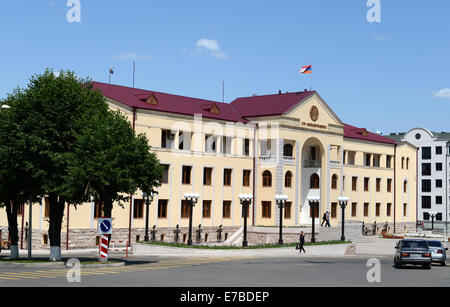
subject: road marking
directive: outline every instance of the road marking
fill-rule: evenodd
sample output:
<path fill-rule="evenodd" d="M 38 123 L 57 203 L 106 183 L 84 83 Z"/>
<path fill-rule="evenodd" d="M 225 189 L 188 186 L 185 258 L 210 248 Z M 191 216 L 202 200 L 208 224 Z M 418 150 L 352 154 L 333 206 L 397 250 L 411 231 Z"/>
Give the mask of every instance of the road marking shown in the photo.
<path fill-rule="evenodd" d="M 193 266 L 199 266 L 203 264 L 208 264 L 241 260 L 249 259 L 253 259 L 256 257 L 223 257 L 205 258 L 198 257 L 194 258 L 178 259 L 168 260 L 164 260 L 157 262 L 139 265 L 115 267 L 93 268 L 81 268 L 80 276 L 85 276 L 114 274 L 160 270 L 165 270 L 173 268 L 177 268 Z M 46 270 L 17 272 L 8 272 L 0 273 L 0 280 L 10 280 L 33 279 L 47 279 L 45 278 L 54 279 L 64 277 L 66 277 L 69 269 L 54 269 L 50 270 Z"/>

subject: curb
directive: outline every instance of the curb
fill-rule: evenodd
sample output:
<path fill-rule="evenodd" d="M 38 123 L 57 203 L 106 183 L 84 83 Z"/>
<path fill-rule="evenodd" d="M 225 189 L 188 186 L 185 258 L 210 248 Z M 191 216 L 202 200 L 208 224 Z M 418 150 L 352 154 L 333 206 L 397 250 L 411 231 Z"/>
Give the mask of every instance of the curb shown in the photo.
<path fill-rule="evenodd" d="M 7 262 L 0 262 L 0 266 L 4 265 L 8 266 L 27 267 L 65 267 L 65 263 L 63 262 L 53 262 L 33 263 L 27 263 Z"/>

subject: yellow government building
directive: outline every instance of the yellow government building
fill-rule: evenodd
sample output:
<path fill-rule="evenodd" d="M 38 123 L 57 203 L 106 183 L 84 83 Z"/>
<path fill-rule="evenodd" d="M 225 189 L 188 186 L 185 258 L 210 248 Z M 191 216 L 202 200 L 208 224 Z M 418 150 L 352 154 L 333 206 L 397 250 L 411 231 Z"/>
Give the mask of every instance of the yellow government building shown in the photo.
<path fill-rule="evenodd" d="M 330 212 L 332 225 L 338 225 L 342 216 L 337 197 L 344 196 L 350 198 L 344 215 L 346 221 L 395 225 L 397 233 L 414 227 L 417 220 L 416 196 L 417 148 L 409 143 L 397 142 L 366 130 L 343 123 L 316 91 L 306 91 L 239 98 L 230 103 L 224 103 L 96 82 L 93 87 L 102 92 L 112 110 L 118 110 L 127 116 L 136 132 L 145 134 L 164 168 L 162 183 L 149 208 L 150 226 L 157 229 L 157 240 L 173 241 L 175 227 L 180 226 L 180 242 L 186 241 L 189 218 L 189 207 L 184 198 L 185 193 L 198 193 L 200 197 L 193 210 L 194 231 L 201 224 L 203 241 L 212 242 L 216 240 L 216 230 L 221 224 L 227 237 L 243 225 L 242 208 L 238 195 L 251 194 L 255 198 L 249 209 L 249 226 L 278 226 L 279 213 L 274 196 L 280 194 L 289 196 L 282 221 L 284 226 L 311 226 L 313 213 L 319 225 L 324 212 Z M 63 224 L 62 247 L 96 246 L 97 242 L 97 218 L 102 216 L 100 204 L 93 202 L 81 206 L 67 208 Z M 136 193 L 129 202 L 113 208 L 113 240 L 127 240 L 131 228 L 131 241 L 143 240 L 145 223 L 145 203 L 141 193 Z M 48 206 L 44 198 L 41 205 L 33 208 L 33 244 L 38 247 L 48 247 Z M 28 205 L 21 210 L 18 220 L 19 236 L 27 220 Z M 308 200 L 309 196 L 319 196 L 320 204 L 316 212 L 311 212 Z M 6 214 L 2 212 L 0 222 L 5 234 L 7 227 Z"/>

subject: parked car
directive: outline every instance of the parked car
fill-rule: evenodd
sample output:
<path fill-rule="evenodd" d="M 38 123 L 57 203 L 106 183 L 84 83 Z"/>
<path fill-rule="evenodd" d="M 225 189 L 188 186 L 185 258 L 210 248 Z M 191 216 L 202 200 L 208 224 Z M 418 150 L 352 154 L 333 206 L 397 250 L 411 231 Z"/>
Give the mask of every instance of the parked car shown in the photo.
<path fill-rule="evenodd" d="M 441 266 L 446 266 L 446 255 L 448 248 L 445 248 L 442 242 L 434 240 L 429 240 L 427 242 L 432 253 L 432 262 L 436 262 L 441 264 Z"/>
<path fill-rule="evenodd" d="M 404 239 L 397 242 L 395 256 L 394 260 L 394 264 L 396 268 L 403 268 L 404 265 L 409 264 L 416 265 L 420 265 L 424 268 L 429 269 L 431 268 L 432 258 L 432 254 L 428 244 L 426 240 L 412 239 Z"/>

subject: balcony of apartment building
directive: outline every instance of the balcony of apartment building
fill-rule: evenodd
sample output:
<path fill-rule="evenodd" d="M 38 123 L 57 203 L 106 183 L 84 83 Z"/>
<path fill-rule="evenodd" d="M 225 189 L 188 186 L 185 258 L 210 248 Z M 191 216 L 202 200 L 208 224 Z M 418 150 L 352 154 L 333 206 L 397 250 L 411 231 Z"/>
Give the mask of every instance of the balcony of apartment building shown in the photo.
<path fill-rule="evenodd" d="M 303 160 L 303 168 L 321 168 L 322 166 L 322 161 L 321 157 L 320 148 L 319 146 L 309 146 L 305 151 L 303 156 L 307 158 Z"/>
<path fill-rule="evenodd" d="M 294 165 L 295 163 L 294 151 L 295 145 L 295 141 L 291 140 L 276 140 L 270 139 L 268 140 L 264 140 L 259 142 L 260 151 L 259 162 L 264 165 L 269 164 L 273 165 L 279 163 L 290 165 Z M 279 142 L 282 141 L 281 145 Z"/>

